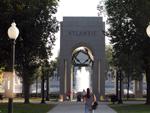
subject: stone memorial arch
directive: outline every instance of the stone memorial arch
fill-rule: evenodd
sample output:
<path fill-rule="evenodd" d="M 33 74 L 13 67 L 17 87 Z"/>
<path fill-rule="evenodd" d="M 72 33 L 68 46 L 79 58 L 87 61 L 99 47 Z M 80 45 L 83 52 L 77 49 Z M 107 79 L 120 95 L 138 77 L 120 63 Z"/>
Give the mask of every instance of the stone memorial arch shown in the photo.
<path fill-rule="evenodd" d="M 64 98 L 68 95 L 70 95 L 70 99 L 72 99 L 74 94 L 81 90 L 81 88 L 90 87 L 97 97 L 98 99 L 100 96 L 104 96 L 105 92 L 105 79 L 104 75 L 105 71 L 105 38 L 103 32 L 105 28 L 104 27 L 105 25 L 101 17 L 64 17 L 62 22 L 61 22 L 60 43 L 60 51 L 59 58 L 58 73 L 60 77 L 60 93 Z M 84 71 L 80 71 L 83 70 L 87 73 L 80 73 Z M 78 79 L 82 77 L 82 80 Z"/>

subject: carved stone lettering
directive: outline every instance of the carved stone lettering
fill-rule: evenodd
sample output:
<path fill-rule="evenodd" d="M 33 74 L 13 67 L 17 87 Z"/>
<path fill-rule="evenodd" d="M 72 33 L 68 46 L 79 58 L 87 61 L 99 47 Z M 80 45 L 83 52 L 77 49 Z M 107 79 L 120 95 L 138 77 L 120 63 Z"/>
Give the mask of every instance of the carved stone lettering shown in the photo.
<path fill-rule="evenodd" d="M 69 30 L 68 35 L 73 36 L 95 36 L 96 35 L 96 31 L 70 31 Z"/>

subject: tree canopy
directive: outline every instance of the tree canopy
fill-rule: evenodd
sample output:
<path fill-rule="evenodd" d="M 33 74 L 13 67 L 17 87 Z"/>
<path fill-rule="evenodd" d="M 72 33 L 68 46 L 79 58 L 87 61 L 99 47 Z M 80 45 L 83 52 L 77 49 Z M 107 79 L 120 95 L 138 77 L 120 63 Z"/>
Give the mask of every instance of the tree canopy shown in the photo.
<path fill-rule="evenodd" d="M 148 0 L 106 0 L 105 3 L 105 7 L 107 12 L 108 18 L 107 22 L 110 26 L 106 34 L 107 36 L 111 37 L 111 44 L 112 42 L 114 53 L 113 51 L 113 56 L 115 64 L 120 68 L 125 71 L 129 69 L 126 68 L 128 68 L 132 69 L 132 72 L 136 72 L 137 77 L 140 73 L 144 72 L 146 73 L 147 81 L 147 103 L 150 104 L 150 89 L 149 91 L 150 83 L 149 85 L 150 79 L 150 54 L 149 50 L 150 46 L 150 40 L 148 36 L 146 34 L 146 28 L 150 20 L 149 21 L 150 14 L 149 9 L 150 11 L 150 1 Z"/>
<path fill-rule="evenodd" d="M 11 69 L 11 58 L 12 54 L 11 49 L 12 43 L 10 39 L 8 38 L 7 31 L 13 21 L 15 21 L 20 32 L 19 36 L 16 41 L 16 66 L 15 66 L 20 73 L 20 75 L 23 79 L 24 88 L 24 93 L 29 93 L 29 87 L 28 87 L 32 80 L 34 74 L 32 74 L 32 70 L 36 68 L 43 63 L 44 60 L 49 58 L 52 55 L 51 50 L 53 46 L 55 41 L 55 37 L 54 35 L 58 30 L 58 22 L 56 18 L 54 15 L 57 11 L 58 0 L 6 0 L 1 0 L 0 3 L 0 37 L 0 52 L 1 50 L 0 56 L 1 54 L 0 61 L 0 67 L 5 67 L 8 71 L 10 67 Z"/>

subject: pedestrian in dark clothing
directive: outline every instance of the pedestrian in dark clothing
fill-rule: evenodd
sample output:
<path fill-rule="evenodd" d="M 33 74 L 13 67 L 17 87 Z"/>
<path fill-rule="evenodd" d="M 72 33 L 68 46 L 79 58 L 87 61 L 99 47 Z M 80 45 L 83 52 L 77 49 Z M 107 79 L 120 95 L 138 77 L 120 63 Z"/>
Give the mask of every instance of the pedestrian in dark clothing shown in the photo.
<path fill-rule="evenodd" d="M 96 96 L 92 93 L 91 92 L 89 88 L 87 88 L 87 94 L 86 94 L 84 102 L 85 102 L 85 113 L 94 113 L 94 109 L 93 111 L 92 106 L 93 105 L 95 101 L 96 103 Z"/>

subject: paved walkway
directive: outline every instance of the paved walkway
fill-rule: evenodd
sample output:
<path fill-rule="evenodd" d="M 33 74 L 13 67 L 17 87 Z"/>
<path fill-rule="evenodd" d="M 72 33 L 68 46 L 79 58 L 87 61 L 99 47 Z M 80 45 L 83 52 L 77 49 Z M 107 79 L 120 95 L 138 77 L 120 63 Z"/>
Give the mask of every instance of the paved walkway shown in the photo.
<path fill-rule="evenodd" d="M 84 104 L 83 103 L 71 102 L 60 102 L 62 103 L 57 103 L 59 104 L 50 111 L 47 113 L 84 113 Z M 107 104 L 103 103 L 100 103 L 98 106 L 98 107 L 95 111 L 94 113 L 117 113 L 109 107 L 108 108 Z"/>

